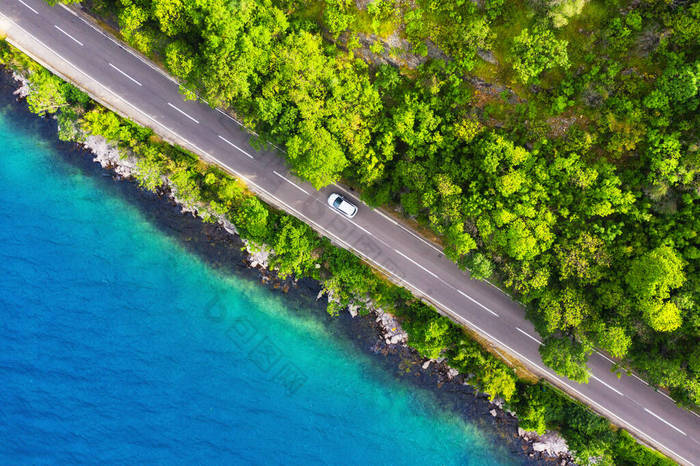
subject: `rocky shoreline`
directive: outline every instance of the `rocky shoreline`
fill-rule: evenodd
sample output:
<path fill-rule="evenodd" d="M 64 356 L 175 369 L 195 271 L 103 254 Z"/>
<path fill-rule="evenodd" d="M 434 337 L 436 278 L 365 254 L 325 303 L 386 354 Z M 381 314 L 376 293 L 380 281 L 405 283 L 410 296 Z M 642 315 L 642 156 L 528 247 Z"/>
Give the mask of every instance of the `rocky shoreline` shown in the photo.
<path fill-rule="evenodd" d="M 174 237 L 187 249 L 218 270 L 249 280 L 255 280 L 275 292 L 285 293 L 294 306 L 311 309 L 338 334 L 351 340 L 360 352 L 371 355 L 389 372 L 418 388 L 430 390 L 447 410 L 456 413 L 491 436 L 521 458 L 524 464 L 573 464 L 565 443 L 558 434 L 549 433 L 541 438 L 518 428 L 518 422 L 514 415 L 504 410 L 498 399 L 491 403 L 487 394 L 479 393 L 465 381 L 465 377 L 442 361 L 427 360 L 406 344 L 407 336 L 396 319 L 389 314 L 370 306 L 370 313 L 360 315 L 353 306 L 338 317 L 330 317 L 326 311 L 326 301 L 319 299 L 322 294 L 320 283 L 307 279 L 281 278 L 267 266 L 269 251 L 251 248 L 238 236 L 234 225 L 222 218 L 217 217 L 218 223 L 206 223 L 198 215 L 197 206 L 181 206 L 167 179 L 155 194 L 139 189 L 131 176 L 136 160 L 132 157 L 123 157 L 118 150 L 99 137 L 89 136 L 83 145 L 64 143 L 56 139 L 56 122 L 29 113 L 24 102 L 18 102 L 27 94 L 26 86 L 21 81 L 21 76 L 4 71 L 0 83 L 6 92 L 2 93 L 3 105 L 10 105 L 26 119 L 41 125 L 42 134 L 54 139 L 57 146 L 68 162 L 101 179 L 109 190 L 136 205 L 152 223 L 169 236 Z M 17 100 L 12 103 L 11 93 L 18 94 Z M 126 182 L 113 184 L 112 179 Z"/>

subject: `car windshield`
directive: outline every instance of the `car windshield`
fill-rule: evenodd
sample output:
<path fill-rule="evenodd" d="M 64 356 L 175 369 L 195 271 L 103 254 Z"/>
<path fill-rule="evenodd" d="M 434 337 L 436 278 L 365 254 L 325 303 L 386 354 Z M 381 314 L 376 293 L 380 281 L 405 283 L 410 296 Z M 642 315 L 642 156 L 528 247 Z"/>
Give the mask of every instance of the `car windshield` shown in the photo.
<path fill-rule="evenodd" d="M 339 208 L 340 208 L 340 206 L 343 201 L 343 199 L 339 197 L 333 202 L 334 207 Z"/>

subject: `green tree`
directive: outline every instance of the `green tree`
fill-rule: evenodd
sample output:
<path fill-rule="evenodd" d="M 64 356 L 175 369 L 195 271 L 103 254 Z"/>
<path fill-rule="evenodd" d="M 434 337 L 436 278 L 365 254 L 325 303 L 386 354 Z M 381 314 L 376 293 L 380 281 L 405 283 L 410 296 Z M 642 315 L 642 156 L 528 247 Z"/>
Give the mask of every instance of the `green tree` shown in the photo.
<path fill-rule="evenodd" d="M 640 306 L 644 316 L 651 327 L 658 332 L 669 332 L 678 329 L 682 323 L 681 313 L 677 306 L 672 302 L 668 301 L 664 302 L 663 301 L 643 301 Z"/>
<path fill-rule="evenodd" d="M 409 333 L 409 340 L 412 346 L 418 350 L 425 358 L 436 359 L 440 357 L 450 344 L 451 327 L 448 318 L 441 316 L 431 318 L 426 322 L 418 322 L 412 323 L 407 326 L 407 330 Z"/>
<path fill-rule="evenodd" d="M 452 260 L 457 261 L 462 256 L 466 254 L 475 248 L 476 248 L 476 242 L 468 233 L 464 232 L 464 225 L 461 223 L 455 223 L 448 229 L 447 236 L 447 243 L 444 250 L 446 256 Z"/>
<path fill-rule="evenodd" d="M 155 193 L 157 188 L 163 184 L 163 178 L 166 174 L 164 164 L 159 158 L 157 154 L 151 154 L 153 155 L 140 157 L 137 161 L 134 171 L 134 176 L 141 187 Z"/>
<path fill-rule="evenodd" d="M 671 291 L 682 286 L 685 281 L 685 276 L 683 272 L 683 262 L 674 249 L 669 246 L 660 246 L 646 253 L 632 261 L 625 279 L 632 293 L 641 299 L 657 298 L 666 299 L 670 296 Z"/>
<path fill-rule="evenodd" d="M 476 252 L 471 254 L 466 258 L 465 262 L 472 278 L 486 280 L 492 276 L 494 272 L 494 265 L 484 253 Z"/>
<path fill-rule="evenodd" d="M 152 17 L 159 23 L 161 31 L 169 37 L 173 37 L 188 30 L 189 26 L 188 21 L 188 14 L 186 10 L 186 3 L 182 0 L 151 0 Z"/>
<path fill-rule="evenodd" d="M 173 41 L 166 46 L 165 53 L 166 63 L 169 69 L 177 76 L 186 80 L 195 68 L 195 62 L 194 55 L 188 44 L 183 41 Z"/>
<path fill-rule="evenodd" d="M 508 401 L 516 394 L 516 379 L 511 370 L 501 363 L 494 360 L 490 360 L 485 366 L 479 380 L 483 390 L 489 394 L 492 400 L 499 396 L 503 397 L 504 401 Z"/>
<path fill-rule="evenodd" d="M 559 28 L 565 26 L 571 18 L 580 14 L 588 0 L 554 0 L 548 2 L 550 8 L 549 15 L 552 18 L 552 22 L 555 28 Z"/>
<path fill-rule="evenodd" d="M 71 109 L 65 109 L 57 113 L 56 117 L 58 125 L 58 136 L 61 141 L 77 142 L 81 136 L 80 128 L 78 122 L 78 116 L 76 112 Z"/>
<path fill-rule="evenodd" d="M 540 354 L 544 363 L 559 374 L 579 383 L 587 383 L 589 379 L 589 372 L 586 365 L 587 359 L 587 353 L 582 344 L 567 337 L 560 338 L 552 337 L 548 337 L 539 349 Z"/>
<path fill-rule="evenodd" d="M 65 86 L 69 86 L 59 78 L 43 69 L 31 73 L 29 80 L 30 94 L 26 97 L 30 112 L 40 115 L 48 113 L 54 113 L 60 108 L 66 106 L 68 102 L 65 95 Z"/>
<path fill-rule="evenodd" d="M 277 269 L 280 276 L 284 278 L 289 275 L 303 276 L 315 265 L 315 250 L 318 246 L 318 238 L 314 233 L 312 229 L 305 224 L 289 216 L 283 216 L 280 221 L 280 228 L 276 231 L 274 241 L 270 242 L 275 252 L 272 263 Z"/>
<path fill-rule="evenodd" d="M 351 26 L 354 20 L 354 16 L 348 12 L 350 7 L 351 1 L 345 0 L 326 0 L 326 6 L 323 13 L 323 19 L 331 34 L 336 38 L 345 30 Z"/>
<path fill-rule="evenodd" d="M 632 342 L 631 338 L 627 333 L 624 328 L 618 325 L 612 325 L 608 326 L 603 326 L 597 333 L 597 341 L 601 348 L 609 352 L 613 357 L 622 358 L 626 356 Z"/>
<path fill-rule="evenodd" d="M 308 180 L 317 189 L 335 182 L 339 179 L 341 172 L 349 164 L 339 144 L 325 128 L 312 128 L 307 125 L 303 125 L 298 134 L 291 137 L 287 144 L 287 152 L 294 169 L 299 176 Z"/>
<path fill-rule="evenodd" d="M 539 304 L 540 312 L 543 317 L 546 324 L 546 329 L 549 334 L 559 330 L 566 331 L 578 328 L 584 320 L 590 316 L 590 307 L 581 293 L 575 289 L 567 286 L 566 288 L 556 293 L 545 292 Z"/>
<path fill-rule="evenodd" d="M 246 237 L 258 243 L 261 243 L 268 239 L 269 233 L 269 227 L 268 222 L 269 212 L 262 202 L 251 196 L 245 199 L 235 213 L 234 220 L 237 227 L 244 232 Z"/>
<path fill-rule="evenodd" d="M 591 284 L 595 283 L 604 277 L 611 263 L 609 255 L 606 250 L 604 242 L 599 238 L 586 232 L 579 235 L 574 241 L 564 246 L 559 244 L 555 249 L 559 263 L 560 275 L 562 279 L 576 278 L 583 284 Z"/>
<path fill-rule="evenodd" d="M 557 67 L 567 68 L 569 64 L 567 50 L 568 41 L 556 39 L 552 31 L 538 24 L 531 32 L 528 28 L 523 29 L 519 35 L 515 37 L 510 52 L 513 62 L 513 68 L 524 83 L 534 82 L 543 71 Z"/>
<path fill-rule="evenodd" d="M 153 41 L 151 35 L 143 30 L 143 27 L 149 18 L 149 12 L 145 9 L 127 0 L 124 0 L 124 7 L 119 11 L 118 18 L 120 31 L 125 38 L 140 51 L 147 54 L 152 51 Z"/>

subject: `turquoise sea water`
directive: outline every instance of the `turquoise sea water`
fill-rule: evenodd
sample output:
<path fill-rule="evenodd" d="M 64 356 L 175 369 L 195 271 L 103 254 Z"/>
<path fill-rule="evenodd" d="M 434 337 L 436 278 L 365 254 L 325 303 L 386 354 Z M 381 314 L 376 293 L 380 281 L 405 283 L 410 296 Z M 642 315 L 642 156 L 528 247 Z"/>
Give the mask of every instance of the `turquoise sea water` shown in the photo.
<path fill-rule="evenodd" d="M 111 179 L 94 176 L 67 161 L 35 121 L 20 116 L 5 103 L 0 112 L 0 277 L 0 461 L 4 464 L 69 463 L 173 463 L 512 464 L 520 461 L 478 429 L 452 413 L 440 411 L 430 391 L 417 389 L 385 372 L 373 358 L 357 351 L 351 342 L 338 336 L 318 317 L 254 282 L 215 272 L 165 232 L 151 223 L 141 210 L 118 193 Z"/>

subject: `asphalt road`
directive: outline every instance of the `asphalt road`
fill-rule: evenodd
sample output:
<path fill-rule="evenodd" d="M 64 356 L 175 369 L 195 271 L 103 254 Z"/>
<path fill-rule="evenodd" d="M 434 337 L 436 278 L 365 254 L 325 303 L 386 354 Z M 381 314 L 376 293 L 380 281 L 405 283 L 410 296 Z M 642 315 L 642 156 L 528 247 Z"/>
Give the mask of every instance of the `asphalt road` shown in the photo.
<path fill-rule="evenodd" d="M 267 201 L 300 218 L 339 245 L 352 250 L 434 305 L 451 318 L 481 334 L 500 350 L 520 360 L 532 370 L 565 390 L 638 437 L 682 463 L 693 464 L 700 459 L 700 416 L 677 407 L 669 397 L 656 391 L 636 376 L 619 377 L 610 372 L 611 362 L 604 354 L 594 353 L 589 362 L 592 372 L 589 384 L 578 384 L 557 376 L 542 363 L 538 351 L 538 334 L 524 316 L 524 308 L 496 288 L 484 282 L 472 280 L 443 255 L 440 249 L 389 217 L 358 202 L 359 212 L 352 221 L 329 209 L 325 201 L 331 192 L 351 194 L 335 185 L 318 191 L 292 175 L 277 151 L 257 151 L 249 144 L 250 134 L 230 117 L 201 103 L 184 101 L 174 80 L 66 7 L 49 7 L 43 0 L 0 0 L 0 27 L 10 42 L 58 74 L 74 82 L 104 104 L 142 124 L 150 127 L 167 140 L 177 143 L 218 164 L 245 181 L 251 189 Z"/>

